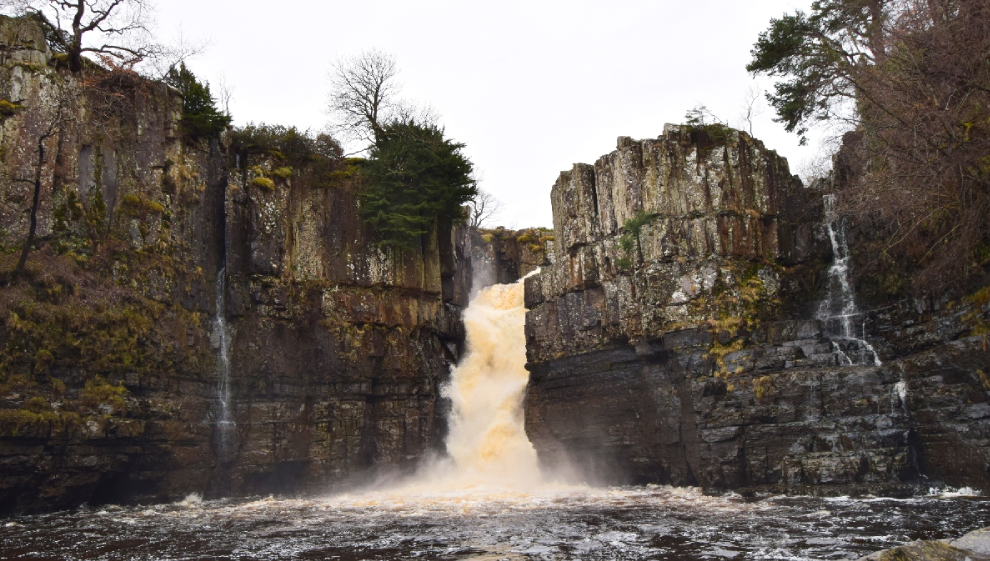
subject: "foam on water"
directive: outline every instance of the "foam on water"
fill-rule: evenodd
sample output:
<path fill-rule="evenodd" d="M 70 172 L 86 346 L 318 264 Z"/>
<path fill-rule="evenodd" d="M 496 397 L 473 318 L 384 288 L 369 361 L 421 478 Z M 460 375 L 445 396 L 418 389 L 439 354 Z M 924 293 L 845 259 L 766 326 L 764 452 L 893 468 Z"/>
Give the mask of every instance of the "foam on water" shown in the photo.
<path fill-rule="evenodd" d="M 512 488 L 533 488 L 542 482 L 536 453 L 525 432 L 522 401 L 530 377 L 526 368 L 524 280 L 512 284 L 491 286 L 478 293 L 464 312 L 464 321 L 467 338 L 467 355 L 453 371 L 450 384 L 443 390 L 443 395 L 451 400 L 450 432 L 446 442 L 447 451 L 453 462 L 452 469 L 443 470 L 417 485 L 463 488 L 487 487 Z"/>
<path fill-rule="evenodd" d="M 377 559 L 560 559 L 590 558 L 606 560 L 671 559 L 847 559 L 912 540 L 957 537 L 970 530 L 990 524 L 990 501 L 980 498 L 938 495 L 908 499 L 860 498 L 768 497 L 756 500 L 735 495 L 705 496 L 699 489 L 658 486 L 601 488 L 545 484 L 531 490 L 499 491 L 491 489 L 406 491 L 384 490 L 317 498 L 262 498 L 231 500 L 193 500 L 148 507 L 109 507 L 97 513 L 85 511 L 18 517 L 0 528 L 0 558 L 133 560 L 188 559 Z"/>

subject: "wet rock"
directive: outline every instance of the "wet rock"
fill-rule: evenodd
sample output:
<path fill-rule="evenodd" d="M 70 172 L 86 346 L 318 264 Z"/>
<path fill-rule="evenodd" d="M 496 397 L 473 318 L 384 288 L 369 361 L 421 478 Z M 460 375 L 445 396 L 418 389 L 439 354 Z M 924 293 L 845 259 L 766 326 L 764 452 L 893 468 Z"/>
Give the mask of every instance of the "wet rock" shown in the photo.
<path fill-rule="evenodd" d="M 862 557 L 859 561 L 981 561 L 990 560 L 990 529 L 982 529 L 970 533 L 955 541 L 942 540 L 932 541 L 916 541 L 899 547 Z"/>

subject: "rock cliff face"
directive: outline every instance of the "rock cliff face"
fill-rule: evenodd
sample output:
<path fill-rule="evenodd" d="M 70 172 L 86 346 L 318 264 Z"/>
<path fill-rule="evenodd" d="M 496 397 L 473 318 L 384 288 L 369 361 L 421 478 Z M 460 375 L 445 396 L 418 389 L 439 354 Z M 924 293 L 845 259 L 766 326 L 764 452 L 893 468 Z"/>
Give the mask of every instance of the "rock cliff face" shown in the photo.
<path fill-rule="evenodd" d="M 824 269 L 831 257 L 821 224 L 821 192 L 804 186 L 788 172 L 786 162 L 744 133 L 718 128 L 668 127 L 659 139 L 640 141 L 619 138 L 618 149 L 592 165 L 579 165 L 561 175 L 553 189 L 557 262 L 526 282 L 527 348 L 532 378 L 526 401 L 527 429 L 546 467 L 568 464 L 596 480 L 700 485 L 708 489 L 762 488 L 790 492 L 905 492 L 908 483 L 938 479 L 952 485 L 990 486 L 990 409 L 986 338 L 970 336 L 976 318 L 987 316 L 986 301 L 960 302 L 951 312 L 946 305 L 920 304 L 875 310 L 862 318 L 883 359 L 883 366 L 847 366 L 839 350 L 849 342 L 830 340 L 815 316 L 816 301 L 824 297 Z"/>
<path fill-rule="evenodd" d="M 470 229 L 431 233 L 417 251 L 385 252 L 374 247 L 357 214 L 357 187 L 346 173 L 330 185 L 306 164 L 291 168 L 276 152 L 252 156 L 249 162 L 228 152 L 226 139 L 192 140 L 180 130 L 181 99 L 175 91 L 126 72 L 92 69 L 72 76 L 49 51 L 37 26 L 4 17 L 0 21 L 0 247 L 0 269 L 11 271 L 28 228 L 33 189 L 41 139 L 47 156 L 42 160 L 38 239 L 22 281 L 0 292 L 0 513 L 70 507 L 82 503 L 172 500 L 191 492 L 219 495 L 310 489 L 321 490 L 381 470 L 402 469 L 441 444 L 445 430 L 438 388 L 462 349 L 461 311 L 472 289 L 471 254 L 494 251 Z M 230 392 L 225 415 L 222 402 L 218 313 L 226 320 L 229 338 Z"/>

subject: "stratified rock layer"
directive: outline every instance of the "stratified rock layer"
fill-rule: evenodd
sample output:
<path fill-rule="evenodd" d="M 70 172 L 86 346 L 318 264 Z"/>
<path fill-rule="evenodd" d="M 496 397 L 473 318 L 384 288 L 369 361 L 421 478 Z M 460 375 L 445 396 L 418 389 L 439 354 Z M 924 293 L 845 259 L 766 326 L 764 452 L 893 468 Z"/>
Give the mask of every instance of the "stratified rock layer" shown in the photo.
<path fill-rule="evenodd" d="M 990 489 L 990 381 L 984 373 L 990 363 L 985 337 L 972 337 L 973 317 L 986 317 L 988 306 L 962 302 L 951 312 L 943 305 L 920 303 L 875 311 L 859 319 L 884 359 L 883 366 L 847 366 L 840 351 L 848 342 L 828 340 L 814 314 L 829 256 L 821 225 L 821 193 L 789 175 L 786 162 L 744 133 L 716 127 L 668 127 L 659 139 L 639 141 L 620 138 L 617 150 L 590 166 L 581 164 L 562 174 L 553 189 L 557 261 L 527 283 L 527 347 L 532 377 L 526 400 L 527 430 L 546 467 L 567 466 L 594 480 L 700 485 L 710 490 L 754 488 L 817 493 L 868 491 L 889 494 L 911 492 L 911 484 L 928 481 Z"/>
<path fill-rule="evenodd" d="M 318 491 L 384 470 L 403 469 L 442 445 L 444 413 L 438 389 L 461 351 L 463 336 L 460 313 L 472 289 L 471 256 L 485 246 L 470 229 L 430 233 L 418 249 L 396 252 L 376 248 L 358 216 L 357 189 L 350 174 L 330 185 L 304 164 L 291 169 L 282 154 L 228 155 L 225 137 L 208 141 L 189 138 L 180 127 L 182 100 L 174 90 L 124 71 L 108 72 L 92 66 L 73 76 L 50 54 L 38 27 L 28 21 L 0 17 L 0 95 L 4 102 L 0 126 L 0 267 L 9 272 L 27 232 L 33 185 L 18 179 L 35 177 L 38 139 L 50 126 L 56 132 L 45 141 L 37 248 L 20 283 L 0 291 L 0 513 L 72 507 L 81 503 L 173 500 L 195 491 L 211 496 L 309 489 Z M 231 431 L 222 431 L 215 315 L 224 314 L 231 329 Z M 215 309 L 219 271 L 226 307 Z M 260 173 L 272 181 L 254 181 Z"/>

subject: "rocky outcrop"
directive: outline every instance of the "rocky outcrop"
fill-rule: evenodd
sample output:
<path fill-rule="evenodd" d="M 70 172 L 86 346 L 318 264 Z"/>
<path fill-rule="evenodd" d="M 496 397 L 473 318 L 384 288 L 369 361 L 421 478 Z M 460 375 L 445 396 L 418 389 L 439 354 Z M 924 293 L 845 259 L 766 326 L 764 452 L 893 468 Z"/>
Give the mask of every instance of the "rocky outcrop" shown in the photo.
<path fill-rule="evenodd" d="M 919 540 L 899 547 L 869 555 L 860 559 L 860 561 L 979 561 L 990 560 L 990 527 L 971 532 L 956 540 Z"/>
<path fill-rule="evenodd" d="M 527 348 L 532 381 L 526 399 L 527 430 L 545 466 L 571 465 L 592 479 L 698 485 L 711 489 L 761 489 L 779 492 L 869 492 L 891 494 L 911 492 L 913 484 L 933 481 L 990 489 L 990 403 L 985 368 L 990 362 L 984 336 L 972 336 L 974 327 L 990 310 L 986 302 L 957 302 L 955 308 L 930 304 L 874 310 L 862 319 L 883 360 L 883 366 L 847 366 L 844 349 L 851 342 L 831 340 L 813 313 L 824 294 L 824 265 L 830 260 L 820 224 L 821 194 L 788 175 L 786 162 L 740 131 L 668 126 L 662 138 L 637 142 L 620 138 L 618 149 L 592 166 L 579 165 L 561 175 L 553 191 L 558 260 L 541 274 L 527 280 Z"/>
<path fill-rule="evenodd" d="M 213 495 L 319 489 L 384 470 L 403 469 L 441 444 L 445 430 L 439 388 L 462 349 L 460 311 L 470 296 L 475 235 L 468 229 L 430 233 L 418 249 L 399 252 L 377 248 L 358 217 L 355 173 L 293 161 L 275 150 L 249 157 L 227 153 L 228 138 L 192 139 L 181 129 L 181 98 L 174 90 L 127 72 L 89 68 L 77 77 L 49 52 L 39 28 L 23 20 L 1 18 L 0 23 L 0 146 L 0 269 L 10 271 L 26 235 L 34 186 L 21 180 L 36 174 L 39 138 L 50 129 L 41 174 L 38 239 L 22 281 L 0 292 L 0 513 L 45 510 L 97 503 L 172 500 L 191 492 Z M 231 329 L 229 423 L 223 419 L 220 388 L 218 313 Z"/>
<path fill-rule="evenodd" d="M 473 230 L 471 244 L 472 257 L 471 261 L 475 277 L 483 285 L 512 283 L 540 268 L 548 266 L 556 260 L 554 238 L 550 229 L 534 228 L 522 230 L 512 230 L 501 228 Z"/>

